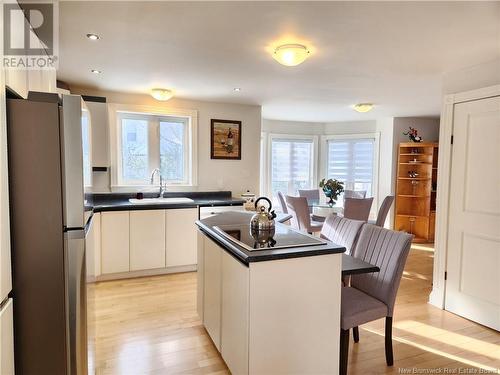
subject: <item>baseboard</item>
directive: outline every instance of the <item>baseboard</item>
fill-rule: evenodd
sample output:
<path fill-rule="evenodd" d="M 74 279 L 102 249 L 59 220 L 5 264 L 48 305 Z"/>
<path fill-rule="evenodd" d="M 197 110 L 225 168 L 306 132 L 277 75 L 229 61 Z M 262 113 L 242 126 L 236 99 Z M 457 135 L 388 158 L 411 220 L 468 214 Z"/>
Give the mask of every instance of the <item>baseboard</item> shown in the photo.
<path fill-rule="evenodd" d="M 124 272 L 121 273 L 105 274 L 94 277 L 94 282 L 114 280 L 133 278 L 152 276 L 162 275 L 176 273 L 192 272 L 197 270 L 197 265 L 179 266 L 147 270 Z"/>
<path fill-rule="evenodd" d="M 443 309 L 444 309 L 444 291 L 439 288 L 433 288 L 429 296 L 429 300 L 428 303 L 438 308 Z"/>

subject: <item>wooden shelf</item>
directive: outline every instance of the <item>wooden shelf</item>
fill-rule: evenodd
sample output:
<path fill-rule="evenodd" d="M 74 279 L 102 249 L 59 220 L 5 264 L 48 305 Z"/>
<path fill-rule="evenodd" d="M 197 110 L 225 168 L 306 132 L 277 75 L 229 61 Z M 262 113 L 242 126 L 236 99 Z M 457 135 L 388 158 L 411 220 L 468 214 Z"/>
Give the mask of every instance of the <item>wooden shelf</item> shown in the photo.
<path fill-rule="evenodd" d="M 416 178 L 408 177 L 398 177 L 398 179 L 403 180 L 421 180 L 419 181 L 427 180 L 431 180 L 431 178 L 429 177 L 425 178 L 421 178 L 415 177 Z"/>
<path fill-rule="evenodd" d="M 398 164 L 403 165 L 432 165 L 432 163 L 426 162 L 401 162 Z"/>
<path fill-rule="evenodd" d="M 425 143 L 418 143 L 407 142 L 399 144 L 399 149 L 396 193 L 395 224 L 395 230 L 405 231 L 414 235 L 413 242 L 423 243 L 432 241 L 434 237 L 435 210 L 435 199 L 436 195 L 434 190 L 436 181 L 438 144 L 429 142 Z M 406 177 L 413 171 L 426 172 L 420 173 L 420 177 Z M 417 181 L 422 183 L 413 183 L 413 181 Z"/>
<path fill-rule="evenodd" d="M 428 216 L 417 215 L 401 214 L 396 213 L 396 216 L 408 218 L 412 217 L 417 218 L 428 218 Z"/>
<path fill-rule="evenodd" d="M 429 156 L 433 154 L 431 153 L 401 153 L 398 155 L 405 156 L 421 156 L 419 155 Z"/>
<path fill-rule="evenodd" d="M 416 195 L 402 194 L 398 194 L 398 197 L 411 198 L 428 198 L 431 196 L 425 195 Z"/>

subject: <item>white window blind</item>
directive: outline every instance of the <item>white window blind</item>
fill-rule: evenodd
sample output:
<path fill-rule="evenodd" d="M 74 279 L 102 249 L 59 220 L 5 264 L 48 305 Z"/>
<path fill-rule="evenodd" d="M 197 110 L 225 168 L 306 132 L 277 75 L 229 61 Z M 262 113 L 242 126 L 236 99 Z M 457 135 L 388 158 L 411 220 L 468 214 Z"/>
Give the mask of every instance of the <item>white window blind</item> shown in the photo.
<path fill-rule="evenodd" d="M 298 189 L 306 189 L 311 188 L 313 181 L 313 152 L 314 150 L 313 141 L 308 139 L 272 139 L 271 148 L 271 191 L 274 198 L 278 191 L 291 195 L 298 195 Z"/>
<path fill-rule="evenodd" d="M 327 177 L 339 180 L 344 182 L 344 188 L 348 190 L 367 190 L 366 197 L 373 196 L 374 167 L 375 145 L 375 139 L 371 138 L 364 138 L 362 139 L 330 139 L 327 143 Z"/>

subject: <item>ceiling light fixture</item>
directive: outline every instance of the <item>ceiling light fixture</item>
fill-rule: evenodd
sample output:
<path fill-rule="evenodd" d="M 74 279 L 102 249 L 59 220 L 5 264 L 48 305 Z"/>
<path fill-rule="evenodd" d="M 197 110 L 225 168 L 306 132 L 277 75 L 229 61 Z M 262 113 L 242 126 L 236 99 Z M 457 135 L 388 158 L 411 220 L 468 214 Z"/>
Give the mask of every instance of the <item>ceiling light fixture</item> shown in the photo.
<path fill-rule="evenodd" d="M 310 52 L 306 46 L 299 44 L 285 44 L 279 46 L 275 48 L 273 54 L 273 58 L 281 64 L 287 66 L 295 66 L 300 64 L 304 62 L 309 56 Z"/>
<path fill-rule="evenodd" d="M 235 92 L 240 92 L 241 90 L 241 88 L 237 87 L 232 90 Z"/>
<path fill-rule="evenodd" d="M 166 101 L 170 99 L 174 96 L 174 94 L 172 90 L 157 88 L 151 90 L 151 96 L 157 100 L 162 101 Z"/>
<path fill-rule="evenodd" d="M 89 39 L 94 41 L 100 39 L 99 35 L 91 33 L 87 34 L 86 33 L 86 37 Z"/>
<path fill-rule="evenodd" d="M 102 71 L 94 69 L 92 69 L 91 72 L 95 74 L 101 74 L 102 72 Z"/>
<path fill-rule="evenodd" d="M 374 106 L 372 103 L 361 103 L 354 105 L 353 108 L 356 111 L 360 113 L 364 113 L 368 112 L 372 110 Z"/>

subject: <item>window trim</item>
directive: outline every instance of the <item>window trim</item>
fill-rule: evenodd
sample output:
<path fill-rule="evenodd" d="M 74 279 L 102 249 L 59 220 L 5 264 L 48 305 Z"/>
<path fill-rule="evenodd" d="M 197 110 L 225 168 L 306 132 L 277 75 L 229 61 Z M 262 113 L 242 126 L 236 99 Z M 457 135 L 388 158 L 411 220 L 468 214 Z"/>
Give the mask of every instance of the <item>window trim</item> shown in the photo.
<path fill-rule="evenodd" d="M 312 141 L 312 146 L 313 148 L 311 160 L 312 178 L 312 186 L 313 190 L 318 183 L 318 149 L 319 137 L 315 135 L 284 134 L 278 133 L 269 133 L 267 137 L 267 143 L 266 148 L 267 152 L 266 159 L 265 171 L 266 181 L 265 185 L 266 189 L 266 195 L 271 197 L 272 193 L 272 169 L 271 165 L 272 159 L 272 144 L 274 139 L 285 140 L 308 140 Z"/>
<path fill-rule="evenodd" d="M 121 130 L 119 113 L 127 113 L 140 116 L 171 117 L 183 118 L 187 119 L 187 126 L 188 130 L 186 139 L 189 149 L 186 154 L 188 157 L 186 161 L 188 182 L 180 183 L 167 183 L 167 187 L 174 187 L 179 189 L 197 186 L 198 180 L 198 156 L 197 151 L 198 111 L 194 110 L 170 108 L 161 108 L 149 106 L 137 105 L 127 105 L 108 103 L 109 131 L 110 159 L 111 171 L 111 191 L 133 191 L 153 189 L 158 187 L 154 185 L 128 184 L 122 183 L 119 174 L 121 170 Z M 152 145 L 148 144 L 148 147 Z"/>
<path fill-rule="evenodd" d="M 361 133 L 339 134 L 325 135 L 321 136 L 321 151 L 320 164 L 321 178 L 327 178 L 328 169 L 328 141 L 333 140 L 342 140 L 365 139 L 374 139 L 374 152 L 373 177 L 373 190 L 372 195 L 374 199 L 372 206 L 372 215 L 377 212 L 378 206 L 379 176 L 380 141 L 380 132 L 374 132 L 372 133 Z"/>

